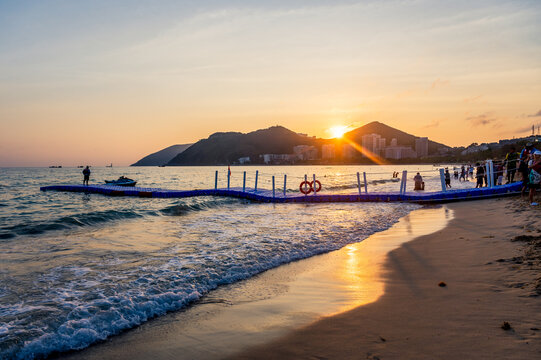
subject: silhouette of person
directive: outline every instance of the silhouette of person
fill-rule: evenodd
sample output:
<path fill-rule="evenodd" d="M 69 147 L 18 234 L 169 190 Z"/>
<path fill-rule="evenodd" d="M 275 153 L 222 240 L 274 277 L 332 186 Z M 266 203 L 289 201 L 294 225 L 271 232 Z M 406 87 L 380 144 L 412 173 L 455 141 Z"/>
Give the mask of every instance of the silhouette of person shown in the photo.
<path fill-rule="evenodd" d="M 82 172 L 84 176 L 83 183 L 83 185 L 87 185 L 88 186 L 89 179 L 91 172 L 88 165 L 87 165 L 85 169 Z"/>
<path fill-rule="evenodd" d="M 418 171 L 416 175 L 414 178 L 414 190 L 424 190 L 424 183 L 422 177 Z"/>

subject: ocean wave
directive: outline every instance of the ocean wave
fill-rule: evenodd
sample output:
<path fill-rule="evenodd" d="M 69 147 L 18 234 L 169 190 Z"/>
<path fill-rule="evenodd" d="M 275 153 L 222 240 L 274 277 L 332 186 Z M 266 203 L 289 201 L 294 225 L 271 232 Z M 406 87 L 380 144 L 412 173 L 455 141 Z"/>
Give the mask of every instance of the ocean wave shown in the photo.
<path fill-rule="evenodd" d="M 30 221 L 7 227 L 0 228 L 0 239 L 7 239 L 15 237 L 17 235 L 36 235 L 51 231 L 63 230 L 77 227 L 90 226 L 100 224 L 106 222 L 124 219 L 131 219 L 144 216 L 133 210 L 106 210 L 87 213 L 81 213 L 75 215 L 65 216 L 46 222 L 42 222 Z"/>
<path fill-rule="evenodd" d="M 400 182 L 400 179 L 398 178 L 393 178 L 389 179 L 383 179 L 368 181 L 368 183 L 374 185 L 390 183 L 395 182 Z"/>
<path fill-rule="evenodd" d="M 161 215 L 172 216 L 179 216 L 198 211 L 202 211 L 226 205 L 238 203 L 242 201 L 238 199 L 220 198 L 203 198 L 199 199 L 190 199 L 182 200 L 178 203 L 161 209 L 155 210 L 112 209 L 110 210 L 81 213 L 67 216 L 63 216 L 50 221 L 27 221 L 14 225 L 0 228 L 0 240 L 4 240 L 11 239 L 19 235 L 38 235 L 52 231 L 65 230 L 73 228 L 98 225 L 109 222 L 139 218 L 146 216 L 157 216 Z"/>
<path fill-rule="evenodd" d="M 208 210 L 214 208 L 232 204 L 238 204 L 244 201 L 244 200 L 228 198 L 212 197 L 208 198 L 203 198 L 179 201 L 181 202 L 173 205 L 172 205 L 160 210 L 161 214 L 169 216 L 179 216 L 194 212 Z"/>
<path fill-rule="evenodd" d="M 256 208 L 252 208 L 247 212 L 252 216 L 237 226 L 233 233 L 221 231 L 223 224 L 208 221 L 202 225 L 198 218 L 193 220 L 194 232 L 199 233 L 204 229 L 206 234 L 204 238 L 184 239 L 186 246 L 198 246 L 198 251 L 187 254 L 172 254 L 161 263 L 149 258 L 131 269 L 122 264 L 114 272 L 115 266 L 66 266 L 55 268 L 37 280 L 36 285 L 46 292 L 42 295 L 48 305 L 42 307 L 30 304 L 4 306 L 1 310 L 4 325 L 0 331 L 0 357 L 24 359 L 46 357 L 54 353 L 80 349 L 136 326 L 154 317 L 183 308 L 220 286 L 242 280 L 283 264 L 338 249 L 350 243 L 360 241 L 374 233 L 386 229 L 417 206 L 407 205 L 372 204 L 369 217 L 351 218 L 351 213 L 329 211 L 325 214 L 318 210 L 319 218 L 302 226 L 287 222 L 292 228 L 281 227 L 282 231 L 266 231 L 267 227 L 278 224 L 265 222 L 283 219 L 284 213 L 270 219 L 267 207 L 256 214 Z M 308 217 L 315 212 L 314 206 L 298 206 L 299 215 Z M 241 226 L 255 221 L 258 226 Z M 356 207 L 356 213 L 367 211 Z M 30 314 L 39 320 L 28 319 Z M 321 228 L 315 224 L 327 224 Z M 344 205 L 347 210 L 353 206 Z M 166 254 L 158 254 L 161 259 Z"/>

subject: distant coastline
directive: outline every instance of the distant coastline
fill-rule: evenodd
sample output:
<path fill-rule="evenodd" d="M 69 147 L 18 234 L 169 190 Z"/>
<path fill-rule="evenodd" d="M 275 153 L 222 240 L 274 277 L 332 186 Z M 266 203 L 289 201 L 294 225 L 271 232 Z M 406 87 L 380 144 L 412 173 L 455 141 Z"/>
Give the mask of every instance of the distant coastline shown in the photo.
<path fill-rule="evenodd" d="M 501 140 L 497 142 L 479 144 L 473 143 L 466 147 L 452 147 L 432 141 L 426 137 L 412 135 L 378 122 L 372 122 L 349 132 L 338 138 L 330 139 L 321 139 L 294 132 L 281 126 L 276 126 L 245 134 L 237 132 L 218 132 L 193 144 L 174 145 L 147 156 L 136 162 L 131 166 L 210 166 L 247 165 L 256 166 L 269 165 L 273 166 L 308 165 L 375 165 L 379 164 L 400 165 L 448 163 L 446 164 L 472 164 L 490 159 L 497 161 L 502 161 L 513 146 L 517 152 L 528 142 L 537 143 L 541 141 L 541 136 L 537 135 L 522 138 Z"/>

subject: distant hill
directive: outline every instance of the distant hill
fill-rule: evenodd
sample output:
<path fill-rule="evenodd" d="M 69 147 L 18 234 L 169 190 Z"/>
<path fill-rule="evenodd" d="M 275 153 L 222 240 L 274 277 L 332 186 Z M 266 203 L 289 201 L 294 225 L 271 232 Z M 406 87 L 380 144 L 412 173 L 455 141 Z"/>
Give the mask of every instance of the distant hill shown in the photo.
<path fill-rule="evenodd" d="M 204 165 L 231 164 L 242 157 L 250 157 L 254 159 L 258 158 L 262 154 L 291 154 L 295 145 L 313 145 L 319 141 L 316 139 L 300 135 L 281 126 L 275 126 L 267 129 L 259 130 L 245 134 L 237 132 L 222 132 L 213 134 L 208 138 L 199 141 L 183 152 L 174 157 L 167 165 Z"/>
<path fill-rule="evenodd" d="M 243 157 L 250 157 L 252 163 L 258 163 L 263 162 L 259 155 L 268 154 L 292 154 L 294 145 L 311 145 L 316 147 L 321 156 L 322 144 L 335 144 L 339 147 L 344 141 L 340 139 L 318 139 L 298 134 L 281 126 L 275 126 L 265 129 L 259 130 L 245 134 L 238 132 L 222 132 L 214 133 L 206 139 L 200 140 L 170 160 L 166 165 L 206 165 L 233 164 Z M 399 146 L 410 146 L 414 149 L 416 136 L 412 135 L 378 122 L 372 122 L 343 135 L 361 146 L 363 135 L 375 133 L 380 135 L 387 140 L 388 146 L 392 138 L 396 138 Z M 429 154 L 435 154 L 442 149 L 450 149 L 445 145 L 429 140 Z M 359 154 L 357 160 L 362 161 Z"/>
<path fill-rule="evenodd" d="M 387 146 L 389 146 L 391 139 L 396 138 L 399 146 L 410 146 L 415 150 L 415 139 L 418 137 L 399 130 L 379 122 L 375 121 L 354 130 L 350 131 L 343 136 L 354 141 L 358 144 L 362 144 L 362 136 L 365 135 L 375 133 L 386 139 Z M 429 140 L 428 150 L 429 154 L 437 153 L 440 148 L 450 149 L 446 145 Z"/>
<path fill-rule="evenodd" d="M 184 151 L 188 148 L 194 144 L 182 144 L 180 145 L 173 145 L 154 153 L 144 157 L 135 163 L 130 166 L 157 166 L 166 164 L 173 158 Z"/>

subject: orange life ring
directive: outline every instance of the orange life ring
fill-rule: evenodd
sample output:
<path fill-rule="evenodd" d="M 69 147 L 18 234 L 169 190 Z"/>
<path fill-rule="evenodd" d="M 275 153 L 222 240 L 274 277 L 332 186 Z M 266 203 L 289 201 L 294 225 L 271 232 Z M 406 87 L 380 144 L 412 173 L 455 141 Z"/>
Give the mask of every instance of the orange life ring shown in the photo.
<path fill-rule="evenodd" d="M 314 185 L 314 181 L 310 182 L 311 189 L 317 193 L 317 192 L 321 191 L 322 186 L 319 180 L 315 180 L 315 182 L 317 186 L 316 187 L 312 186 Z"/>
<path fill-rule="evenodd" d="M 300 192 L 306 195 L 313 191 L 313 189 L 311 183 L 307 181 L 304 181 L 300 183 Z"/>

